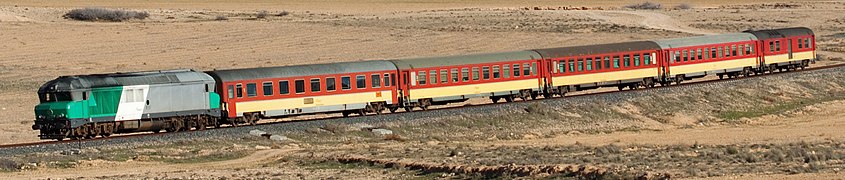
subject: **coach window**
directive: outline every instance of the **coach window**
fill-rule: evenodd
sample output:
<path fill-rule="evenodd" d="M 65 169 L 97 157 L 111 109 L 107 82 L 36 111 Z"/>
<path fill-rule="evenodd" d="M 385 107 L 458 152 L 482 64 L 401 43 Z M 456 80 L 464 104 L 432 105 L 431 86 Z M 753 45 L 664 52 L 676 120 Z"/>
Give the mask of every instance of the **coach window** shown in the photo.
<path fill-rule="evenodd" d="M 537 62 L 532 62 L 530 71 L 531 75 L 537 75 Z"/>
<path fill-rule="evenodd" d="M 372 74 L 371 77 L 371 84 L 372 88 L 379 88 L 381 85 L 381 78 L 379 74 Z"/>
<path fill-rule="evenodd" d="M 321 87 L 320 80 L 319 78 L 313 78 L 311 79 L 310 80 L 310 91 L 313 92 L 319 92 L 321 91 Z"/>
<path fill-rule="evenodd" d="M 578 67 L 577 71 L 580 72 L 584 71 L 583 65 L 584 67 L 583 60 L 584 59 L 578 58 L 577 61 L 577 67 Z"/>
<path fill-rule="evenodd" d="M 586 58 L 586 69 L 587 71 L 591 71 L 593 66 L 593 62 L 592 58 Z"/>
<path fill-rule="evenodd" d="M 351 78 L 348 76 L 345 76 L 341 77 L 341 86 L 342 90 L 347 90 L 351 89 Z"/>
<path fill-rule="evenodd" d="M 236 87 L 236 94 L 238 98 L 244 97 L 243 96 L 243 89 L 242 84 L 237 84 Z"/>
<path fill-rule="evenodd" d="M 390 87 L 391 85 L 390 78 L 388 73 L 384 73 L 386 74 L 383 74 L 383 81 L 384 87 Z"/>
<path fill-rule="evenodd" d="M 644 63 L 643 64 L 644 66 L 652 64 L 651 63 L 651 57 L 648 53 L 644 53 L 646 54 L 643 54 Z"/>
<path fill-rule="evenodd" d="M 496 79 L 500 78 L 500 67 L 498 66 L 493 66 L 493 78 Z"/>
<path fill-rule="evenodd" d="M 364 75 L 357 75 L 356 78 L 356 89 L 365 89 L 366 85 L 366 76 Z"/>
<path fill-rule="evenodd" d="M 287 81 L 279 81 L 279 86 L 278 84 L 279 90 L 279 94 L 285 95 L 283 94 L 289 94 L 289 82 Z"/>
<path fill-rule="evenodd" d="M 326 90 L 329 91 L 335 91 L 336 89 L 336 78 L 332 77 L 330 77 L 325 79 L 326 85 Z"/>
<path fill-rule="evenodd" d="M 480 78 L 480 74 L 481 72 L 479 68 L 477 67 L 473 67 L 472 70 L 472 80 L 475 81 L 479 80 Z"/>
<path fill-rule="evenodd" d="M 457 68 L 452 68 L 451 70 L 451 74 L 452 82 L 455 83 L 459 81 L 458 70 Z"/>
<path fill-rule="evenodd" d="M 674 51 L 674 61 L 677 62 L 681 62 L 681 52 L 679 51 Z"/>
<path fill-rule="evenodd" d="M 609 69 L 611 67 L 610 58 L 609 56 L 604 56 L 604 61 L 605 69 Z"/>
<path fill-rule="evenodd" d="M 569 72 L 576 72 L 575 69 L 575 61 L 571 59 L 568 62 L 567 60 L 569 68 Z"/>
<path fill-rule="evenodd" d="M 715 59 L 716 55 L 716 51 L 715 48 L 705 48 L 706 51 L 710 51 L 709 52 L 706 59 Z"/>
<path fill-rule="evenodd" d="M 633 59 L 633 63 L 634 67 L 639 67 L 641 63 L 641 58 L 640 54 L 634 54 Z"/>
<path fill-rule="evenodd" d="M 249 83 L 246 85 L 247 91 L 247 95 L 248 97 L 252 97 L 257 96 L 257 87 L 256 83 Z"/>
<path fill-rule="evenodd" d="M 595 57 L 595 69 L 598 70 L 602 69 L 602 62 L 601 57 Z"/>
<path fill-rule="evenodd" d="M 504 64 L 503 71 L 503 77 L 506 78 L 510 78 L 510 65 L 506 64 L 505 66 Z"/>
<path fill-rule="evenodd" d="M 484 80 L 486 80 L 490 79 L 490 68 L 488 66 L 484 66 L 483 68 L 482 66 L 482 76 Z"/>
<path fill-rule="evenodd" d="M 723 56 L 723 47 L 718 47 L 717 52 L 718 58 L 722 58 Z"/>
<path fill-rule="evenodd" d="M 230 99 L 234 98 L 234 86 L 232 85 L 228 85 L 227 87 L 228 91 L 227 89 L 228 98 Z"/>
<path fill-rule="evenodd" d="M 440 71 L 440 82 L 443 84 L 448 83 L 449 80 L 448 75 L 448 70 L 444 69 L 443 69 L 441 70 Z"/>
<path fill-rule="evenodd" d="M 623 55 L 623 61 L 624 59 L 623 63 L 624 67 L 629 67 L 631 64 L 631 59 L 630 55 Z"/>
<path fill-rule="evenodd" d="M 802 38 L 798 38 L 797 44 L 799 49 L 802 48 L 803 48 L 803 42 Z"/>
<path fill-rule="evenodd" d="M 618 54 L 617 56 L 613 56 L 613 68 L 618 68 L 616 69 L 620 68 L 619 58 Z"/>
<path fill-rule="evenodd" d="M 774 48 L 775 50 L 774 45 L 774 41 L 769 41 L 769 50 L 770 52 L 774 52 Z"/>
<path fill-rule="evenodd" d="M 780 52 L 781 42 L 779 41 L 775 41 L 775 51 Z"/>
<path fill-rule="evenodd" d="M 263 82 L 263 95 L 265 96 L 269 96 L 273 95 L 273 83 L 271 82 Z"/>
<path fill-rule="evenodd" d="M 295 80 L 295 93 L 297 94 L 301 94 L 305 92 L 305 87 L 304 80 Z"/>
<path fill-rule="evenodd" d="M 701 60 L 703 58 L 702 55 L 702 49 L 700 48 L 696 50 L 697 57 L 696 58 L 697 60 Z"/>
<path fill-rule="evenodd" d="M 424 71 L 419 71 L 418 74 L 417 78 L 419 86 L 420 85 L 425 85 L 427 82 L 427 73 Z"/>
<path fill-rule="evenodd" d="M 742 44 L 738 44 L 740 45 L 737 45 L 737 55 L 740 56 L 746 55 L 748 54 L 744 53 L 744 49 Z"/>
<path fill-rule="evenodd" d="M 688 50 L 683 50 L 682 55 L 682 60 L 685 62 L 689 61 L 691 59 L 690 54 Z"/>
<path fill-rule="evenodd" d="M 531 75 L 532 70 L 533 72 L 534 67 L 528 65 L 530 64 L 526 63 L 523 63 L 523 76 L 527 76 Z M 536 63 L 533 64 L 536 66 Z"/>
<path fill-rule="evenodd" d="M 737 56 L 737 49 L 736 45 L 731 45 L 731 56 Z"/>
<path fill-rule="evenodd" d="M 566 71 L 567 66 L 567 62 L 564 60 L 559 60 L 557 65 L 560 73 L 565 73 Z"/>
<path fill-rule="evenodd" d="M 810 38 L 806 38 L 805 40 L 804 38 L 804 43 L 806 48 L 812 48 L 812 44 L 810 42 Z"/>
<path fill-rule="evenodd" d="M 461 73 L 462 81 L 464 82 L 468 82 L 469 80 L 469 69 L 467 68 L 463 68 L 461 69 Z"/>
<path fill-rule="evenodd" d="M 515 78 L 520 76 L 521 66 L 518 64 L 514 64 L 513 67 L 513 75 Z"/>

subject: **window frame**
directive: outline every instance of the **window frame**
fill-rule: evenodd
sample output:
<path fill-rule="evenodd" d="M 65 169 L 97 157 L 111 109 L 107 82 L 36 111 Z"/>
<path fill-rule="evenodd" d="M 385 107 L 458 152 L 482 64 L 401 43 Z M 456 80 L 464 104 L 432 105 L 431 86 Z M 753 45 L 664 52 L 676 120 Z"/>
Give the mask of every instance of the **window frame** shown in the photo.
<path fill-rule="evenodd" d="M 368 76 L 364 75 L 356 75 L 356 89 L 366 89 L 367 86 L 366 85 L 367 80 L 366 77 Z"/>
<path fill-rule="evenodd" d="M 273 96 L 274 94 L 274 90 L 273 82 L 271 81 L 265 81 L 263 82 L 262 83 L 262 92 L 263 96 Z M 268 91 L 268 86 L 267 86 L 269 83 L 269 94 Z"/>
<path fill-rule="evenodd" d="M 351 76 L 341 76 L 341 90 L 351 90 L 352 88 L 351 80 Z M 346 81 L 345 85 L 344 82 L 344 81 Z"/>
<path fill-rule="evenodd" d="M 370 79 L 371 87 L 375 89 L 376 88 L 381 88 L 381 74 L 377 73 L 376 74 L 372 74 L 370 75 Z"/>
<path fill-rule="evenodd" d="M 326 91 L 328 92 L 332 92 L 337 90 L 336 83 L 337 85 L 337 79 L 334 77 L 326 77 L 325 79 Z M 330 88 L 331 86 L 331 90 Z"/>
<path fill-rule="evenodd" d="M 281 95 L 285 95 L 290 94 L 289 80 L 280 80 L 278 81 L 279 93 Z M 282 82 L 285 82 L 284 88 L 285 90 L 283 94 L 282 88 L 283 90 Z"/>
<path fill-rule="evenodd" d="M 247 97 L 256 97 L 258 95 L 257 90 L 257 83 L 248 83 L 246 84 L 246 88 L 247 94 L 246 92 Z M 253 93 L 254 94 L 250 95 L 250 86 L 252 86 L 252 89 Z"/>
<path fill-rule="evenodd" d="M 322 91 L 322 86 L 321 79 L 319 78 L 311 78 L 309 81 L 309 92 L 313 93 L 317 93 Z M 316 90 L 315 87 L 315 79 L 316 81 Z"/>

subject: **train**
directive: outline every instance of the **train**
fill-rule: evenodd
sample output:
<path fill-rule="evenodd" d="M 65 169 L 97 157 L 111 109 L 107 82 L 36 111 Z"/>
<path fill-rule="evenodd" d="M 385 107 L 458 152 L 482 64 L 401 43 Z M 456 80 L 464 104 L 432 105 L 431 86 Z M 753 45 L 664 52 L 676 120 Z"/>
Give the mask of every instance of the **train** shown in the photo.
<path fill-rule="evenodd" d="M 310 114 L 339 113 L 343 116 L 377 114 L 386 112 L 426 110 L 433 106 L 466 101 L 471 98 L 489 98 L 493 103 L 565 96 L 566 93 L 606 87 L 622 89 L 652 88 L 658 85 L 665 86 L 710 75 L 722 78 L 733 78 L 765 73 L 803 69 L 816 60 L 815 37 L 811 29 L 803 27 L 747 31 L 735 33 L 646 41 L 641 41 L 440 57 L 380 60 L 287 66 L 216 70 L 204 72 L 188 69 L 104 74 L 61 76 L 42 85 L 38 90 L 39 104 L 35 106 L 35 122 L 31 129 L 40 131 L 39 138 L 60 140 L 105 137 L 121 133 L 202 130 L 210 127 L 252 125 L 265 118 L 280 118 Z"/>

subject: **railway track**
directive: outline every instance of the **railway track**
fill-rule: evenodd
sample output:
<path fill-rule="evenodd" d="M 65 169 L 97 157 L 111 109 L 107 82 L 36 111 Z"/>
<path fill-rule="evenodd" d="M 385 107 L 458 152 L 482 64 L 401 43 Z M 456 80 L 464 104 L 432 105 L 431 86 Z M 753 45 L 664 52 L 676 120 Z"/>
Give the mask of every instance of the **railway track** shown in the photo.
<path fill-rule="evenodd" d="M 659 86 L 651 88 L 632 89 L 621 91 L 604 91 L 564 96 L 568 98 L 606 94 L 623 93 L 641 91 L 649 91 L 670 88 L 690 87 L 712 83 L 721 82 L 728 82 L 751 78 L 758 78 L 770 76 L 801 72 L 807 72 L 841 67 L 845 66 L 845 64 L 836 64 L 833 65 L 814 67 L 801 70 L 762 74 L 753 76 L 728 79 L 712 79 L 692 81 L 678 85 L 664 86 Z M 115 136 L 104 138 L 87 139 L 60 141 L 47 141 L 0 145 L 0 149 L 35 147 L 50 145 L 65 144 L 72 147 L 74 143 L 79 144 L 108 140 L 119 140 L 142 137 L 153 137 L 174 134 L 195 132 L 197 131 L 181 131 L 183 132 L 163 133 L 139 133 Z M 219 128 L 209 129 L 203 131 L 211 131 L 234 128 L 254 128 L 263 126 L 308 121 L 318 121 L 345 118 L 341 116 L 330 116 L 303 120 L 287 121 L 276 121 L 260 123 L 253 126 L 224 126 Z M 479 107 L 506 104 L 516 104 L 552 100 L 558 99 L 562 97 L 544 98 L 540 97 L 531 101 L 516 101 L 508 103 L 496 103 L 470 104 L 459 106 L 453 106 L 430 109 L 424 112 L 437 111 L 442 111 L 452 109 L 456 109 L 468 107 Z M 371 115 L 367 116 L 383 116 L 397 114 L 404 114 L 409 112 L 401 111 L 394 113 Z M 360 116 L 352 116 L 349 118 L 356 117 L 362 117 Z"/>

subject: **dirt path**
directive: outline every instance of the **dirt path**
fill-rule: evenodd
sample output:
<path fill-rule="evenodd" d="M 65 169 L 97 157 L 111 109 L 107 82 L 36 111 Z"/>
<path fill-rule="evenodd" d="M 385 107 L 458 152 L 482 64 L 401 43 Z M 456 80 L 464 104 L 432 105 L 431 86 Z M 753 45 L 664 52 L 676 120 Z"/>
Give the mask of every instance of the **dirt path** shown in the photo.
<path fill-rule="evenodd" d="M 190 163 L 180 164 L 169 164 L 158 162 L 119 162 L 95 161 L 87 163 L 83 163 L 83 165 L 88 164 L 88 166 L 68 169 L 49 169 L 12 173 L 5 177 L 0 177 L 0 179 L 24 179 L 71 178 L 86 177 L 90 178 L 104 176 L 132 175 L 155 174 L 180 171 L 185 172 L 204 170 L 219 170 L 254 167 L 265 163 L 269 163 L 300 149 L 271 149 L 269 150 L 259 150 L 248 156 L 242 158 L 230 160 L 191 164 Z"/>
<path fill-rule="evenodd" d="M 716 33 L 704 30 L 693 28 L 684 23 L 679 22 L 674 18 L 660 12 L 646 11 L 586 11 L 584 14 L 588 17 L 601 20 L 612 23 L 630 26 L 640 26 L 648 28 L 659 29 L 703 35 L 711 35 Z"/>
<path fill-rule="evenodd" d="M 734 126 L 730 125 L 685 129 L 671 129 L 655 131 L 625 132 L 618 132 L 607 134 L 565 135 L 547 139 L 539 139 L 491 142 L 496 145 L 507 146 L 520 146 L 531 145 L 535 146 L 556 145 L 570 145 L 578 143 L 594 146 L 606 145 L 611 143 L 620 145 L 629 144 L 647 144 L 666 145 L 699 143 L 700 144 L 741 144 L 752 143 L 756 144 L 773 143 L 779 143 L 824 141 L 830 139 L 845 139 L 845 117 L 845 111 L 841 111 L 845 106 L 845 101 L 834 101 L 813 106 L 804 109 L 812 109 L 810 113 L 794 117 L 756 118 L 754 123 Z M 473 143 L 471 145 L 484 146 L 491 146 L 490 142 Z"/>

